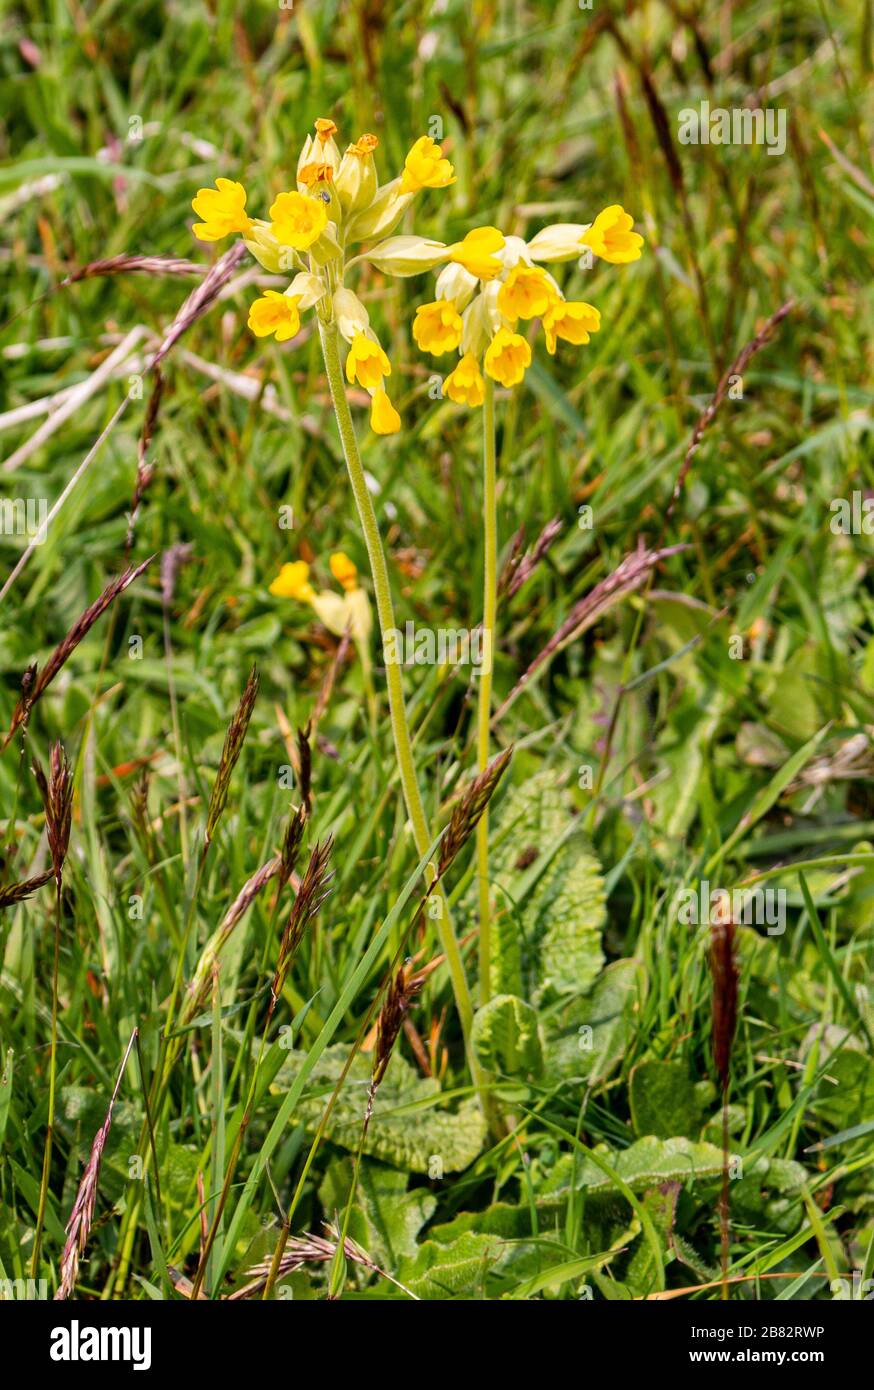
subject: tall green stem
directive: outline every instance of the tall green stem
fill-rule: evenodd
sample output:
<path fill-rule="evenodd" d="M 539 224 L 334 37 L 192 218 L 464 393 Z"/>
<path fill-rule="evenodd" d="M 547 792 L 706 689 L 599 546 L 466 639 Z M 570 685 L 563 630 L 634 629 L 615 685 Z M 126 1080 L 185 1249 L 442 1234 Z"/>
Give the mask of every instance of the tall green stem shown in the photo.
<path fill-rule="evenodd" d="M 489 755 L 492 678 L 494 660 L 497 592 L 496 456 L 494 388 L 492 380 L 486 377 L 483 407 L 483 523 L 484 527 L 483 628 L 483 644 L 484 662 L 480 675 L 478 696 L 477 747 L 477 770 L 481 771 L 488 765 Z M 479 998 L 481 1006 L 488 1002 L 491 994 L 491 919 L 488 846 L 489 840 L 488 807 L 486 807 L 477 826 L 477 869 L 479 893 Z"/>
<path fill-rule="evenodd" d="M 387 566 L 374 507 L 366 481 L 345 389 L 338 347 L 338 333 L 335 325 L 320 320 L 320 333 L 326 371 L 349 477 L 369 557 L 379 626 L 384 646 L 386 633 L 396 628 Z M 417 780 L 404 702 L 400 665 L 394 661 L 386 661 L 386 672 L 390 717 L 401 785 L 417 851 L 423 857 L 431 841 Z M 436 918 L 437 930 L 449 970 L 472 1077 L 476 1086 L 481 1085 L 481 1072 L 469 1044 L 473 1008 L 460 951 L 451 920 L 448 902 L 442 887 L 435 889 L 440 901 L 440 915 Z M 436 868 L 429 865 L 429 883 L 436 877 Z"/>

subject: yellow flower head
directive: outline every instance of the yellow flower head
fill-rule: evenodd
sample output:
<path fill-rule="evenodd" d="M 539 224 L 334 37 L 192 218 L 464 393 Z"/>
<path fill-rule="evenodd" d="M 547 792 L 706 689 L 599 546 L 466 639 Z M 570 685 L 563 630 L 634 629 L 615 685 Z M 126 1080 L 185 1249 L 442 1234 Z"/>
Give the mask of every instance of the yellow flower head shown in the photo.
<path fill-rule="evenodd" d="M 328 560 L 331 572 L 334 577 L 348 593 L 357 589 L 357 569 L 355 565 L 344 552 L 333 552 Z"/>
<path fill-rule="evenodd" d="M 304 602 L 310 602 L 314 596 L 314 590 L 308 581 L 309 565 L 303 561 L 282 564 L 278 577 L 269 585 L 269 592 L 275 596 L 282 597 L 294 598 Z"/>
<path fill-rule="evenodd" d="M 559 301 L 550 308 L 542 319 L 548 352 L 554 355 L 558 338 L 574 344 L 584 344 L 590 341 L 590 333 L 599 331 L 601 316 L 599 310 L 584 302 Z"/>
<path fill-rule="evenodd" d="M 206 188 L 200 189 L 192 202 L 192 209 L 203 220 L 193 226 L 194 235 L 199 239 L 210 242 L 219 240 L 234 232 L 248 233 L 252 222 L 245 212 L 247 193 L 241 184 L 224 178 L 216 178 L 216 189 Z"/>
<path fill-rule="evenodd" d="M 361 333 L 357 333 L 353 338 L 346 362 L 346 377 L 351 385 L 357 380 L 365 389 L 371 390 L 381 387 L 382 379 L 391 374 L 391 367 L 387 356 L 381 346 Z"/>
<path fill-rule="evenodd" d="M 401 181 L 401 193 L 413 193 L 425 188 L 439 188 L 447 186 L 456 181 L 453 167 L 449 160 L 443 157 L 441 148 L 429 136 L 423 136 L 417 140 L 407 155 Z"/>
<path fill-rule="evenodd" d="M 595 255 L 613 264 L 626 264 L 640 259 L 643 237 L 632 231 L 633 219 L 620 205 L 612 205 L 602 211 L 580 239 L 580 244 L 589 247 Z"/>
<path fill-rule="evenodd" d="M 471 274 L 481 280 L 492 280 L 502 271 L 502 265 L 494 253 L 503 249 L 505 243 L 503 235 L 497 228 L 487 226 L 471 230 L 463 240 L 448 247 L 448 260 L 462 266 Z"/>
<path fill-rule="evenodd" d="M 484 363 L 486 374 L 506 387 L 511 387 L 520 383 L 523 379 L 525 371 L 531 362 L 531 348 L 527 341 L 521 336 L 505 328 L 500 328 L 485 353 Z"/>
<path fill-rule="evenodd" d="M 398 432 L 401 427 L 401 420 L 399 415 L 382 386 L 376 388 L 372 395 L 370 422 L 374 433 L 382 435 L 388 435 Z"/>
<path fill-rule="evenodd" d="M 437 355 L 456 350 L 461 340 L 463 328 L 462 318 L 453 304 L 444 299 L 418 306 L 413 326 L 413 335 L 420 350 Z"/>
<path fill-rule="evenodd" d="M 314 124 L 318 140 L 324 145 L 331 137 L 337 133 L 338 128 L 334 121 L 329 118 L 318 118 Z"/>
<path fill-rule="evenodd" d="M 295 191 L 279 193 L 270 209 L 270 231 L 280 244 L 299 250 L 306 250 L 319 238 L 327 223 L 327 210 L 323 202 Z"/>
<path fill-rule="evenodd" d="M 542 316 L 559 299 L 554 287 L 543 270 L 518 262 L 509 272 L 498 294 L 498 308 L 503 317 L 514 324 L 520 318 L 527 320 Z"/>
<path fill-rule="evenodd" d="M 265 337 L 275 333 L 277 342 L 284 342 L 296 335 L 300 327 L 300 318 L 297 298 L 267 289 L 262 297 L 254 301 L 250 307 L 247 325 L 256 337 Z"/>
<path fill-rule="evenodd" d="M 443 394 L 456 403 L 474 407 L 482 406 L 484 398 L 485 384 L 475 356 L 471 353 L 467 353 L 462 358 L 458 365 L 443 383 Z"/>

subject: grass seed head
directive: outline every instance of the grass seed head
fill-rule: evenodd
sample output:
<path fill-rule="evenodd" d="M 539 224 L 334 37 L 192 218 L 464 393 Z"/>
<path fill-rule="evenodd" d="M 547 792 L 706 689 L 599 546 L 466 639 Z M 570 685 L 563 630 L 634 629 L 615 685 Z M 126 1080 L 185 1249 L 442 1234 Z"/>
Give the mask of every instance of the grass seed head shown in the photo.
<path fill-rule="evenodd" d="M 238 706 L 227 731 L 217 774 L 208 808 L 205 836 L 205 847 L 209 847 L 225 807 L 231 778 L 243 746 L 259 689 L 260 679 L 257 667 L 253 665 Z"/>

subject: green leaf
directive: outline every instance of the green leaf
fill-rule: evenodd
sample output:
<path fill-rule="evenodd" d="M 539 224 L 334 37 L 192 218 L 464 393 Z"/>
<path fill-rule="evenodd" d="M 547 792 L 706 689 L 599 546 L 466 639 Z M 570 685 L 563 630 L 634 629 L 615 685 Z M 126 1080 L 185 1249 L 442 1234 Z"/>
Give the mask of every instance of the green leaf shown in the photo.
<path fill-rule="evenodd" d="M 598 862 L 553 771 L 548 769 L 529 778 L 524 785 L 513 789 L 504 803 L 496 829 L 491 861 L 492 878 L 506 900 L 503 909 L 497 913 L 492 932 L 492 992 L 532 998 L 536 993 L 579 994 L 591 988 L 603 964 L 601 934 L 605 918 L 605 892 Z"/>
<path fill-rule="evenodd" d="M 569 1001 L 547 1017 L 545 1024 L 547 1039 L 545 1051 L 545 1069 L 549 1076 L 602 1080 L 623 1056 L 632 1023 L 632 1011 L 637 995 L 637 986 L 641 971 L 640 963 L 630 958 L 616 961 L 604 970 L 588 996 Z"/>
<path fill-rule="evenodd" d="M 722 1170 L 722 1152 L 717 1146 L 706 1143 L 695 1143 L 681 1136 L 665 1140 L 649 1136 L 633 1143 L 626 1149 L 612 1154 L 604 1150 L 604 1156 L 619 1178 L 636 1194 L 662 1183 L 710 1180 L 720 1175 Z M 593 1197 L 614 1196 L 617 1188 L 607 1175 L 586 1156 L 564 1154 L 559 1160 L 535 1199 L 538 1206 L 549 1208 L 563 1205 L 574 1189 Z"/>
<path fill-rule="evenodd" d="M 536 1009 L 515 995 L 501 994 L 492 999 L 475 1013 L 471 1036 L 471 1043 L 485 1070 L 503 1076 L 539 1076 L 543 1067 L 543 1057 Z"/>
<path fill-rule="evenodd" d="M 467 1232 L 447 1246 L 430 1239 L 419 1246 L 415 1260 L 402 1262 L 397 1277 L 406 1287 L 423 1299 L 445 1299 L 468 1294 L 480 1285 L 502 1251 L 499 1237 L 479 1232 Z"/>
<path fill-rule="evenodd" d="M 588 1273 L 598 1269 L 610 1260 L 615 1258 L 615 1252 L 611 1250 L 554 1264 L 544 1271 L 518 1284 L 512 1291 L 502 1295 L 506 1299 L 518 1300 L 530 1298 L 545 1289 L 556 1289 L 566 1282 L 577 1280 Z"/>
<path fill-rule="evenodd" d="M 477 1100 L 466 1100 L 456 1112 L 437 1108 L 443 1104 L 438 1081 L 422 1077 L 396 1052 L 377 1091 L 363 1152 L 404 1170 L 426 1174 L 454 1172 L 467 1168 L 481 1152 L 486 1136 L 485 1122 Z M 335 1101 L 324 1132 L 333 1143 L 354 1152 L 360 1143 L 371 1072 L 370 1060 L 359 1054 L 354 1058 L 343 1087 Z M 315 1131 L 348 1057 L 348 1047 L 340 1044 L 329 1047 L 308 1073 L 311 1090 L 302 1096 L 295 1116 L 309 1131 Z M 284 1090 L 292 1085 L 307 1060 L 302 1053 L 292 1052 L 283 1060 L 272 1089 Z"/>
<path fill-rule="evenodd" d="M 703 1117 L 699 1099 L 685 1065 L 677 1062 L 646 1060 L 635 1066 L 631 1073 L 629 1084 L 629 1098 L 633 1128 L 638 1137 L 649 1135 L 665 1138 L 679 1135 L 696 1136 L 700 1131 Z"/>
<path fill-rule="evenodd" d="M 13 1062 L 14 1054 L 13 1049 L 9 1048 L 6 1053 L 5 1061 L 0 1079 L 0 1146 L 2 1146 L 5 1134 L 12 1095 L 13 1081 Z"/>

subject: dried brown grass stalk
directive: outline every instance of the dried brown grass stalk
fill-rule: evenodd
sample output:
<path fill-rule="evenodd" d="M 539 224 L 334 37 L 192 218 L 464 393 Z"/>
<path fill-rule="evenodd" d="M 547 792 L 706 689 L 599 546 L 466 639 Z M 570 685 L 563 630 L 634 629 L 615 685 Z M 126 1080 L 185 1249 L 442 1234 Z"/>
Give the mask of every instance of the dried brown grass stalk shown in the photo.
<path fill-rule="evenodd" d="M 256 665 L 252 666 L 240 702 L 228 728 L 219 765 L 208 808 L 205 836 L 205 849 L 209 847 L 226 805 L 230 781 L 243 746 L 259 689 L 260 678 Z"/>
<path fill-rule="evenodd" d="M 83 612 L 51 655 L 43 668 L 35 674 L 27 691 L 23 691 L 13 711 L 10 727 L 6 735 L 0 753 L 6 748 L 20 725 L 25 721 L 34 705 L 96 622 L 109 607 L 145 570 L 155 557 L 151 556 L 137 566 L 129 567 L 107 585 L 97 600 Z"/>
<path fill-rule="evenodd" d="M 443 876 L 469 839 L 493 795 L 512 757 L 513 749 L 512 745 L 491 760 L 483 770 L 469 782 L 453 809 L 445 832 L 441 840 L 438 867 L 438 875 Z"/>
<path fill-rule="evenodd" d="M 164 379 L 159 367 L 154 368 L 155 381 L 149 400 L 138 445 L 137 469 L 134 492 L 131 500 L 125 546 L 125 559 L 129 558 L 133 546 L 135 529 L 142 498 L 153 480 L 156 466 L 147 462 L 147 455 L 156 426 L 164 387 Z"/>
<path fill-rule="evenodd" d="M 413 972 L 412 962 L 406 961 L 398 969 L 387 991 L 378 1017 L 368 1112 L 368 1121 L 375 1092 L 383 1079 L 390 1060 L 394 1046 L 404 1020 L 423 983 Z"/>
<path fill-rule="evenodd" d="M 325 1223 L 326 1237 L 309 1234 L 299 1237 L 288 1237 L 286 1251 L 279 1263 L 278 1270 L 279 1277 L 296 1271 L 310 1264 L 326 1264 L 334 1259 L 339 1241 L 339 1233 L 335 1227 Z M 347 1236 L 343 1242 L 343 1251 L 347 1260 L 383 1277 L 413 1298 L 418 1297 L 377 1265 L 354 1240 Z M 230 1295 L 228 1301 L 236 1301 L 250 1298 L 264 1290 L 271 1268 L 271 1260 L 267 1259 L 249 1269 L 248 1274 L 253 1277 L 251 1281 Z"/>
<path fill-rule="evenodd" d="M 49 774 L 47 778 L 39 762 L 34 760 L 33 771 L 38 784 L 44 805 L 46 821 L 46 831 L 58 896 L 62 888 L 62 871 L 68 848 L 71 829 L 73 785 L 71 769 L 63 745 L 58 741 L 51 745 Z"/>
<path fill-rule="evenodd" d="M 521 544 L 524 533 L 520 530 L 514 540 L 510 556 L 498 581 L 498 597 L 505 595 L 510 599 L 524 586 L 561 531 L 563 524 L 559 518 L 554 518 L 545 525 L 529 551 L 524 556 L 521 552 Z"/>
<path fill-rule="evenodd" d="M 201 284 L 197 286 L 185 300 L 150 363 L 150 369 L 157 367 L 187 330 L 204 314 L 218 297 L 221 291 L 229 282 L 238 266 L 248 253 L 242 240 L 224 253 L 207 272 Z"/>
<path fill-rule="evenodd" d="M 55 870 L 50 869 L 30 879 L 17 882 L 0 888 L 0 909 L 19 903 L 53 879 Z"/>
<path fill-rule="evenodd" d="M 302 939 L 307 924 L 317 913 L 329 893 L 333 874 L 328 872 L 328 864 L 334 841 L 330 836 L 322 843 L 317 843 L 311 852 L 308 864 L 290 912 L 280 943 L 275 974 L 271 986 L 271 997 L 268 1014 L 268 1023 L 282 992 L 291 963 Z"/>
<path fill-rule="evenodd" d="M 167 256 L 119 255 L 90 262 L 74 271 L 61 282 L 58 288 L 65 288 L 87 279 L 126 273 L 141 273 L 153 276 L 175 275 L 182 276 L 193 275 L 202 276 L 207 273 L 207 267 L 178 257 Z"/>
<path fill-rule="evenodd" d="M 186 990 L 186 1001 L 180 1016 L 180 1026 L 185 1026 L 205 1009 L 208 1000 L 213 972 L 228 941 L 235 928 L 268 882 L 281 873 L 282 857 L 277 855 L 265 863 L 245 883 L 219 925 L 205 946 Z"/>
<path fill-rule="evenodd" d="M 670 502 L 665 515 L 665 526 L 670 521 L 680 497 L 685 481 L 704 434 L 712 422 L 726 397 L 733 377 L 742 376 L 752 357 L 767 343 L 778 326 L 794 307 L 794 301 L 789 300 L 765 321 L 758 333 L 740 351 L 734 360 L 721 376 L 713 397 L 696 422 L 683 462 L 675 483 Z"/>
<path fill-rule="evenodd" d="M 492 717 L 493 725 L 503 716 L 539 669 L 568 641 L 581 635 L 599 619 L 603 613 L 620 599 L 640 586 L 654 567 L 664 559 L 684 549 L 682 545 L 653 549 L 647 548 L 641 540 L 636 551 L 624 557 L 616 569 L 574 605 L 566 619 L 535 658 Z"/>
<path fill-rule="evenodd" d="M 76 1283 L 80 1259 L 84 1253 L 93 1220 L 102 1156 L 111 1127 L 114 1106 L 128 1059 L 139 1030 L 134 1028 L 125 1052 L 103 1124 L 97 1132 L 93 1141 L 89 1160 L 81 1180 L 70 1218 L 66 1226 L 67 1238 L 61 1257 L 61 1281 L 54 1300 L 63 1300 L 70 1296 Z"/>

